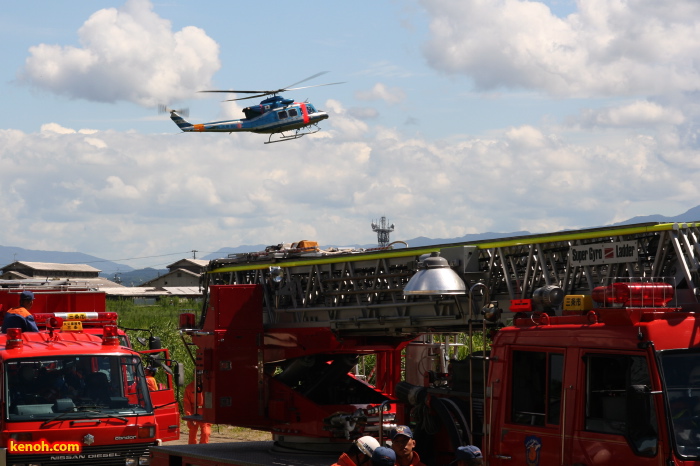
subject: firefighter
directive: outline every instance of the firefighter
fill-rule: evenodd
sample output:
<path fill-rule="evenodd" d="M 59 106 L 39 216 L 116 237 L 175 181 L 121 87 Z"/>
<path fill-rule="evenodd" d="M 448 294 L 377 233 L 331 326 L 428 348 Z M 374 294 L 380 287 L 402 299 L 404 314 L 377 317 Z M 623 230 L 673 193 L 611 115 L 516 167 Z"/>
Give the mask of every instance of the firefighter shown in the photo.
<path fill-rule="evenodd" d="M 395 453 L 397 458 L 396 461 L 397 466 L 425 466 L 425 464 L 421 462 L 418 453 L 414 451 L 416 443 L 411 430 L 408 426 L 403 425 L 399 425 L 392 431 L 390 436 L 392 443 L 391 448 Z"/>
<path fill-rule="evenodd" d="M 482 454 L 479 448 L 473 445 L 459 447 L 455 453 L 455 460 L 449 465 L 460 466 L 481 466 L 483 458 Z"/>
<path fill-rule="evenodd" d="M 159 389 L 155 376 L 158 368 L 151 366 L 145 368 L 145 372 L 147 385 L 149 391 L 156 391 Z"/>
<path fill-rule="evenodd" d="M 395 466 L 397 460 L 397 456 L 395 452 L 392 448 L 384 447 L 379 447 L 374 450 L 372 457 L 372 466 Z"/>
<path fill-rule="evenodd" d="M 375 449 L 380 447 L 379 442 L 373 437 L 367 435 L 355 440 L 347 452 L 343 453 L 336 462 L 331 466 L 360 466 L 370 462 Z"/>
<path fill-rule="evenodd" d="M 33 316 L 29 311 L 33 305 L 34 297 L 34 293 L 25 289 L 20 295 L 20 303 L 19 307 L 10 308 L 5 313 L 1 330 L 5 334 L 8 328 L 19 328 L 24 332 L 37 332 L 39 331 Z"/>
<path fill-rule="evenodd" d="M 209 443 L 209 440 L 211 432 L 211 424 L 201 421 L 187 420 L 187 424 L 189 432 L 188 444 L 196 444 L 197 430 L 201 428 L 200 443 L 203 444 Z M 194 414 L 195 410 L 195 383 L 191 382 L 185 389 L 184 402 L 184 411 L 186 416 L 190 416 Z M 200 387 L 197 387 L 196 405 L 198 414 L 201 413 L 201 409 L 203 409 L 203 395 Z"/>

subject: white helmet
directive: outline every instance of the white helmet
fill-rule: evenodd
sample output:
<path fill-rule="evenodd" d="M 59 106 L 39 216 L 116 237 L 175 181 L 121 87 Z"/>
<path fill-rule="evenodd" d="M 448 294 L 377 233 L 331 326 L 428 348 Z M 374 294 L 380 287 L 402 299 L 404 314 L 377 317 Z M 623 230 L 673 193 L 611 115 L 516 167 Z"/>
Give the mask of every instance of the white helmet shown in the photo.
<path fill-rule="evenodd" d="M 354 441 L 362 453 L 371 458 L 373 453 L 376 448 L 380 447 L 379 443 L 374 437 L 370 436 L 364 436 Z"/>

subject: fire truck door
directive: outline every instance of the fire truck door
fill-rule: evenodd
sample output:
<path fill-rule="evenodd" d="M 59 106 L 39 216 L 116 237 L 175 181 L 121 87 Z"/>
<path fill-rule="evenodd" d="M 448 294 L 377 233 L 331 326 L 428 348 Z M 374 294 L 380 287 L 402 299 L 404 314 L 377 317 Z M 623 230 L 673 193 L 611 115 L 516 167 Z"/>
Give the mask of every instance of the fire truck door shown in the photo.
<path fill-rule="evenodd" d="M 564 349 L 558 348 L 510 347 L 509 354 L 508 376 L 503 379 L 508 381 L 503 388 L 505 402 L 497 416 L 492 437 L 493 447 L 489 465 L 526 465 L 533 466 L 555 464 L 562 464 L 563 447 L 562 440 L 564 434 L 562 416 L 564 365 Z"/>
<path fill-rule="evenodd" d="M 175 397 L 173 386 L 173 379 L 172 370 L 170 370 L 171 361 L 167 349 L 162 349 L 158 350 L 149 350 L 139 352 L 148 355 L 147 363 L 157 367 L 158 369 L 156 376 L 158 390 L 149 391 L 156 419 L 158 432 L 157 437 L 164 441 L 178 440 L 180 435 L 179 426 L 180 422 L 179 411 L 179 407 Z"/>
<path fill-rule="evenodd" d="M 573 426 L 569 443 L 567 447 L 570 457 L 565 464 L 633 464 L 637 466 L 662 464 L 659 442 L 659 434 L 655 404 L 657 399 L 644 390 L 634 390 L 635 387 L 651 387 L 649 363 L 646 353 L 628 353 L 578 349 L 579 357 L 575 358 L 580 366 L 575 410 L 581 414 Z"/>

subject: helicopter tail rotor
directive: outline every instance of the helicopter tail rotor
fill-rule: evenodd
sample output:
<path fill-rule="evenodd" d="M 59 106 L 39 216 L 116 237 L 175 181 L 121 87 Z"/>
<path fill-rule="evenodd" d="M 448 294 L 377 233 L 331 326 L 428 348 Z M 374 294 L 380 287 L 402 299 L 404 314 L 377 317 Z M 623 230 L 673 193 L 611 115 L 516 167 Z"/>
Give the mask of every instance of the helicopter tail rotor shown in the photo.
<path fill-rule="evenodd" d="M 168 113 L 172 114 L 174 112 L 182 116 L 187 117 L 189 116 L 189 108 L 185 107 L 186 108 L 176 109 L 172 109 L 168 107 L 164 104 L 159 104 L 158 107 L 158 112 L 159 114 Z"/>

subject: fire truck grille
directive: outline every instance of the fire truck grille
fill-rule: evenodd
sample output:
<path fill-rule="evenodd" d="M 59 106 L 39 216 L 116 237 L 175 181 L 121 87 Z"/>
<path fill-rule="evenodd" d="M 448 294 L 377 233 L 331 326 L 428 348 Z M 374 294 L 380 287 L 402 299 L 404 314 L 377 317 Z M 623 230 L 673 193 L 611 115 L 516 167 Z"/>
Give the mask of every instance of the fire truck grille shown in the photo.
<path fill-rule="evenodd" d="M 137 458 L 141 456 L 147 455 L 148 449 L 153 443 L 148 443 L 144 444 L 132 444 L 96 446 L 89 447 L 84 445 L 80 454 L 66 454 L 62 453 L 50 454 L 43 453 L 37 454 L 7 454 L 7 464 L 27 464 L 38 463 L 43 465 L 82 466 L 88 465 L 93 466 L 123 466 L 126 458 Z"/>

